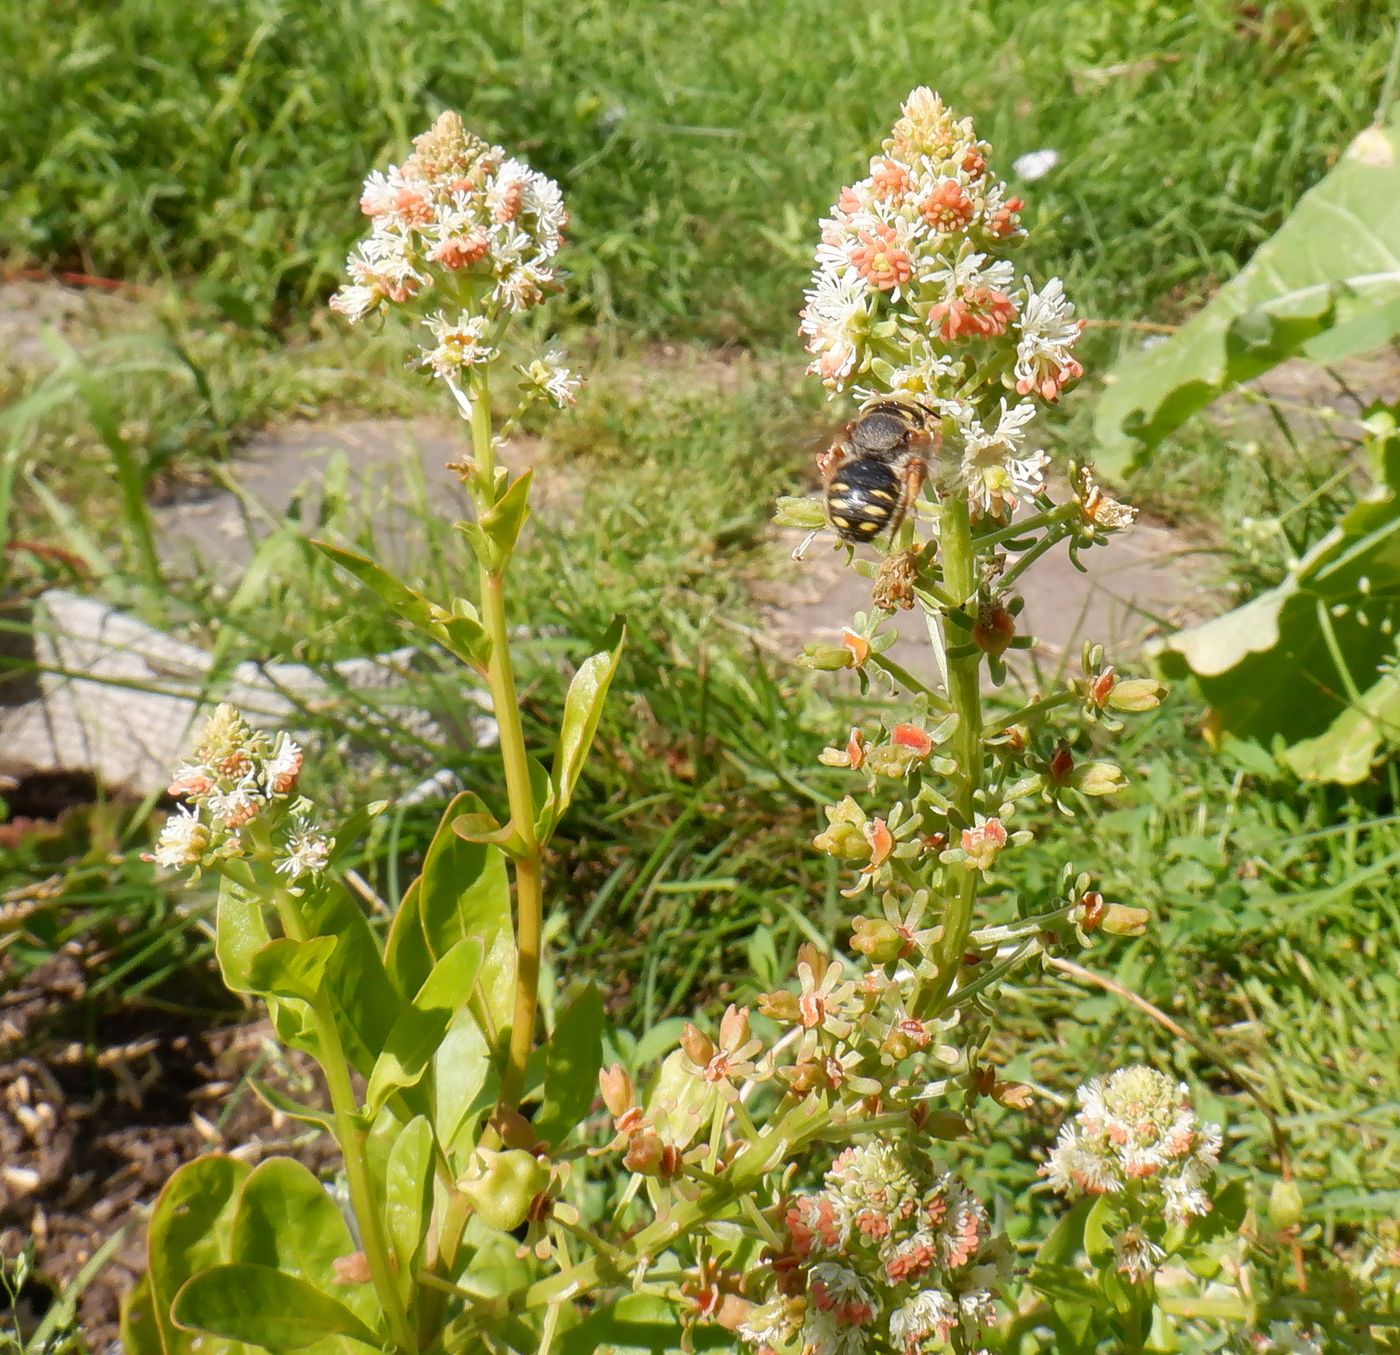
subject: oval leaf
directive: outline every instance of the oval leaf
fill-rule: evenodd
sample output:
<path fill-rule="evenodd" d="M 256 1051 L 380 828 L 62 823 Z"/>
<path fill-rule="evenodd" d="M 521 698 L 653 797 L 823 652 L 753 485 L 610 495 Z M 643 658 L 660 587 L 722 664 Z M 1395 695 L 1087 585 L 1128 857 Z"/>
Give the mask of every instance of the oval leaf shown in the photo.
<path fill-rule="evenodd" d="M 191 1278 L 178 1293 L 173 1310 L 174 1319 L 181 1328 L 266 1347 L 273 1351 L 300 1350 L 328 1337 L 345 1336 L 378 1347 L 377 1337 L 346 1305 L 301 1279 L 263 1264 L 234 1263 L 212 1267 Z"/>

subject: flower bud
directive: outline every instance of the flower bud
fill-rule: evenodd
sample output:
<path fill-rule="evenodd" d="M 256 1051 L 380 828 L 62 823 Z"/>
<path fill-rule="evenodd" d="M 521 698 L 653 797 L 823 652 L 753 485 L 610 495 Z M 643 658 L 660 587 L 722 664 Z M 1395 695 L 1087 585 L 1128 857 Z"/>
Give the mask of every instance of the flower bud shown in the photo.
<path fill-rule="evenodd" d="M 799 1000 L 795 994 L 787 990 L 779 990 L 774 992 L 759 995 L 757 1000 L 760 1013 L 768 1018 L 787 1023 L 795 1023 L 800 1017 Z"/>
<path fill-rule="evenodd" d="M 1125 713 L 1140 713 L 1156 708 L 1161 702 L 1167 692 L 1165 686 L 1154 679 L 1144 678 L 1119 681 L 1107 696 L 1107 705 L 1113 709 Z"/>
<path fill-rule="evenodd" d="M 625 1114 L 635 1103 L 635 1088 L 632 1078 L 620 1064 L 616 1062 L 608 1068 L 601 1070 L 599 1074 L 599 1084 L 604 1104 L 615 1119 Z"/>
<path fill-rule="evenodd" d="M 891 963 L 904 954 L 909 944 L 908 940 L 893 924 L 883 919 L 873 919 L 857 916 L 853 922 L 852 950 L 865 955 L 873 964 Z"/>
<path fill-rule="evenodd" d="M 622 1164 L 628 1171 L 646 1175 L 655 1175 L 659 1174 L 665 1155 L 665 1146 L 659 1136 L 652 1129 L 637 1132 L 631 1136 Z"/>
<path fill-rule="evenodd" d="M 1010 645 L 1016 634 L 1014 618 L 1009 611 L 998 603 L 990 603 L 982 607 L 972 629 L 972 640 L 983 652 L 993 657 L 1000 657 Z"/>
<path fill-rule="evenodd" d="M 749 1040 L 749 1017 L 747 1009 L 730 1004 L 727 1008 L 720 1025 L 720 1045 L 727 1052 L 737 1050 Z"/>
<path fill-rule="evenodd" d="M 1271 1227 L 1279 1233 L 1298 1226 L 1303 1216 L 1303 1202 L 1300 1190 L 1294 1181 L 1280 1180 L 1274 1182 L 1270 1192 L 1267 1217 Z"/>
<path fill-rule="evenodd" d="M 1093 797 L 1111 795 L 1123 789 L 1126 783 L 1122 771 L 1116 765 L 1105 762 L 1091 762 L 1075 769 L 1068 778 L 1068 783 L 1083 794 Z"/>
<path fill-rule="evenodd" d="M 863 869 L 865 873 L 872 873 L 877 870 L 887 861 L 895 846 L 895 840 L 884 820 L 877 817 L 866 826 L 865 834 L 870 850 L 870 860 Z"/>
<path fill-rule="evenodd" d="M 479 1148 L 473 1154 L 470 1174 L 458 1182 L 458 1187 L 487 1227 L 506 1232 L 514 1230 L 526 1220 L 535 1197 L 548 1187 L 550 1175 L 548 1164 L 520 1149 L 495 1150 Z"/>
<path fill-rule="evenodd" d="M 1143 935 L 1151 915 L 1146 909 L 1117 904 L 1109 904 L 1105 909 L 1101 924 L 1104 931 L 1110 934 L 1124 936 L 1138 936 Z"/>
<path fill-rule="evenodd" d="M 849 666 L 859 668 L 865 663 L 871 652 L 871 646 L 869 640 L 848 628 L 843 628 L 841 640 L 841 644 L 848 652 L 850 656 Z"/>
<path fill-rule="evenodd" d="M 914 1051 L 913 1043 L 907 1035 L 897 1029 L 893 1029 L 887 1033 L 882 1042 L 881 1051 L 897 1063 L 909 1057 Z"/>
<path fill-rule="evenodd" d="M 822 528 L 825 524 L 825 514 L 820 500 L 804 496 L 782 496 L 777 499 L 773 519 L 774 524 L 780 527 L 814 530 Z"/>
<path fill-rule="evenodd" d="M 852 666 L 852 653 L 847 649 L 829 644 L 813 643 L 803 646 L 796 660 L 799 666 L 819 671 L 838 671 Z"/>
<path fill-rule="evenodd" d="M 911 768 L 918 760 L 917 755 L 909 748 L 887 744 L 883 744 L 871 749 L 866 758 L 867 765 L 874 774 L 893 779 L 903 779 Z"/>
<path fill-rule="evenodd" d="M 715 1055 L 715 1046 L 712 1040 L 702 1032 L 692 1023 L 687 1022 L 680 1036 L 680 1044 L 687 1057 L 692 1063 L 701 1068 L 707 1067 Z"/>
<path fill-rule="evenodd" d="M 1058 787 L 1064 785 L 1074 768 L 1074 759 L 1068 744 L 1062 739 L 1057 745 L 1047 767 L 1047 774 L 1052 784 Z"/>

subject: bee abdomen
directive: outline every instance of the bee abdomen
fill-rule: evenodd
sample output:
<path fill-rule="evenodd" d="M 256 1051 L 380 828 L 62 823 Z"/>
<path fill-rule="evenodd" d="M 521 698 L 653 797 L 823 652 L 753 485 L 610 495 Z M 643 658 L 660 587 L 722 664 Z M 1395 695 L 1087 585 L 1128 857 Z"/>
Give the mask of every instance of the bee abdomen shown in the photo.
<path fill-rule="evenodd" d="M 841 467 L 827 486 L 826 509 L 832 527 L 842 539 L 855 543 L 871 540 L 889 524 L 900 500 L 901 484 L 895 472 L 885 461 L 859 457 Z"/>

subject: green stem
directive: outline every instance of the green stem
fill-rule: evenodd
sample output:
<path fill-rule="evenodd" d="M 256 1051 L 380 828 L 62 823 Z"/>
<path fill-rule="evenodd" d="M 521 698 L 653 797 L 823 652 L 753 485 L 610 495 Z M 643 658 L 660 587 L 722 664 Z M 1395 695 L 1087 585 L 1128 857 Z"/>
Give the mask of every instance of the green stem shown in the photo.
<path fill-rule="evenodd" d="M 948 659 L 948 694 L 959 721 L 953 744 L 958 766 L 957 789 L 953 804 L 958 818 L 966 825 L 972 825 L 977 793 L 982 787 L 984 776 L 982 710 L 980 683 L 981 653 L 975 650 L 963 657 Z M 933 949 L 937 972 L 930 991 L 925 983 L 914 996 L 915 1014 L 924 1017 L 948 996 L 957 973 L 971 927 L 979 873 L 965 866 L 955 865 L 945 871 L 943 934 Z M 944 500 L 940 532 L 940 546 L 946 587 L 961 609 L 975 608 L 977 585 L 976 551 L 972 538 L 969 506 L 960 494 Z"/>
<path fill-rule="evenodd" d="M 1036 543 L 1018 556 L 1015 562 L 1000 579 L 999 585 L 1002 590 L 1008 590 L 1018 577 L 1037 560 L 1069 535 L 1068 531 L 1051 529 Z"/>
<path fill-rule="evenodd" d="M 990 722 L 985 728 L 985 733 L 989 736 L 997 734 L 1027 719 L 1056 708 L 1082 699 L 1081 694 L 1073 690 L 1065 690 L 1031 703 L 1007 715 Z"/>
<path fill-rule="evenodd" d="M 330 997 L 322 988 L 310 1005 L 316 1028 L 318 1060 L 326 1081 L 352 1205 L 376 1294 L 383 1309 L 395 1347 L 406 1354 L 419 1348 L 398 1285 L 383 1220 L 370 1175 L 358 1105 Z M 283 888 L 277 890 L 275 899 L 285 935 L 301 942 L 309 938 L 296 898 Z"/>
<path fill-rule="evenodd" d="M 527 1062 L 533 1046 L 537 1013 L 543 912 L 541 851 L 535 826 L 536 812 L 511 656 L 505 597 L 506 560 L 494 571 L 480 567 L 481 618 L 491 642 L 488 683 L 499 734 L 499 746 L 511 817 L 520 848 L 515 858 L 516 969 L 514 1010 L 507 1061 L 501 1078 L 500 1109 L 510 1112 L 518 1108 L 523 1093 Z M 472 387 L 472 434 L 477 473 L 479 511 L 490 507 L 495 502 L 495 467 L 488 385 L 484 369 L 478 368 Z"/>

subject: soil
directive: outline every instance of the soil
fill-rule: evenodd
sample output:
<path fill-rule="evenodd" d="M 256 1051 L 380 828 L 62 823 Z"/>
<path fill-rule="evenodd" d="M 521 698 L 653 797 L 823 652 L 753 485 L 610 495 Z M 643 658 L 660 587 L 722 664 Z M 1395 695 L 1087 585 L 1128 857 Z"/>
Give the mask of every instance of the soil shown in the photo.
<path fill-rule="evenodd" d="M 115 1347 L 121 1298 L 145 1269 L 144 1222 L 146 1212 L 175 1168 L 204 1152 L 227 1151 L 252 1162 L 274 1153 L 289 1154 L 319 1172 L 335 1160 L 330 1139 L 266 1109 L 245 1083 L 250 1072 L 306 1100 L 312 1076 L 306 1063 L 290 1063 L 276 1052 L 265 1024 L 245 1024 L 191 1032 L 188 1015 L 127 1007 L 109 1019 L 93 1021 L 98 1032 L 85 1039 L 64 1028 L 66 1020 L 88 1012 L 88 972 L 101 957 L 75 943 L 23 978 L 0 956 L 0 1256 L 10 1258 L 32 1245 L 33 1272 L 14 1317 L 21 1331 L 40 1318 L 55 1296 L 73 1283 L 98 1248 L 121 1235 L 106 1264 L 84 1285 L 77 1303 L 78 1327 L 89 1350 L 102 1353 Z"/>

